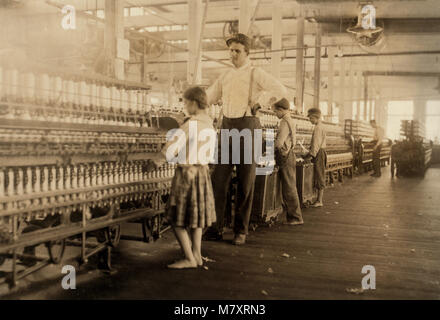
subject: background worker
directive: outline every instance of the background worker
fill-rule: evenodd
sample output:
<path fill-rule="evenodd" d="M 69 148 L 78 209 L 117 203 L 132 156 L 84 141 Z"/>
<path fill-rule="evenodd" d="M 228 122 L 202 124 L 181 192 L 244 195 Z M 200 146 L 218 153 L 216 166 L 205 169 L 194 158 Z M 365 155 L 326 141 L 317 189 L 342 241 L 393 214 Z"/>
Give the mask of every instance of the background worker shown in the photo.
<path fill-rule="evenodd" d="M 384 135 L 384 129 L 377 125 L 375 120 L 370 120 L 370 122 L 371 126 L 375 129 L 374 132 L 374 136 L 373 141 L 374 145 L 373 150 L 373 167 L 374 173 L 371 174 L 372 177 L 380 177 L 381 175 L 381 170 L 380 155 L 382 147 L 382 142 Z"/>
<path fill-rule="evenodd" d="M 317 108 L 312 108 L 308 110 L 308 117 L 311 123 L 314 124 L 314 127 L 312 135 L 311 146 L 309 153 L 305 157 L 305 159 L 311 159 L 314 164 L 314 186 L 318 191 L 318 197 L 316 202 L 311 206 L 316 207 L 323 207 L 323 197 L 325 185 L 325 170 L 327 162 L 327 157 L 325 149 L 326 147 L 326 134 L 323 125 L 321 121 L 321 111 Z"/>
<path fill-rule="evenodd" d="M 278 118 L 281 119 L 275 142 L 275 157 L 276 163 L 279 168 L 279 175 L 281 183 L 283 203 L 283 208 L 286 213 L 286 220 L 285 224 L 290 225 L 302 225 L 303 221 L 298 194 L 296 186 L 296 159 L 294 151 L 294 147 L 296 144 L 296 132 L 294 122 L 289 113 L 290 105 L 287 99 L 283 98 L 274 104 L 272 108 Z"/>

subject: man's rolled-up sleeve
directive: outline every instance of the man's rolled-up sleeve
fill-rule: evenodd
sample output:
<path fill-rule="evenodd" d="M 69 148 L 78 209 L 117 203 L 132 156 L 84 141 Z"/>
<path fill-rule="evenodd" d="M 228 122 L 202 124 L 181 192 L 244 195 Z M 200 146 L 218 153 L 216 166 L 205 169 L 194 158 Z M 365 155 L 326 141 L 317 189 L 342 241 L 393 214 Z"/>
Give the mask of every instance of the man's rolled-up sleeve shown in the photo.
<path fill-rule="evenodd" d="M 209 105 L 213 104 L 217 102 L 221 99 L 222 95 L 222 89 L 221 78 L 223 77 L 219 77 L 206 91 L 207 96 Z"/>

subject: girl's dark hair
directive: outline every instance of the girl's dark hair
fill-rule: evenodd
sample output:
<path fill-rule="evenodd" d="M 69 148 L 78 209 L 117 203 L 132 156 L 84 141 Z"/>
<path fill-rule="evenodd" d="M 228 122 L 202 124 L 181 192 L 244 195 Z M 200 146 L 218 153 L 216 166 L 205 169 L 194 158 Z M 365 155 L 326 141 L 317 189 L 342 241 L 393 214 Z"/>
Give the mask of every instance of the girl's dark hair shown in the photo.
<path fill-rule="evenodd" d="M 204 89 L 196 86 L 197 87 L 192 87 L 187 89 L 184 93 L 184 98 L 190 101 L 194 101 L 197 102 L 199 110 L 200 109 L 204 109 L 208 108 L 207 96 Z"/>

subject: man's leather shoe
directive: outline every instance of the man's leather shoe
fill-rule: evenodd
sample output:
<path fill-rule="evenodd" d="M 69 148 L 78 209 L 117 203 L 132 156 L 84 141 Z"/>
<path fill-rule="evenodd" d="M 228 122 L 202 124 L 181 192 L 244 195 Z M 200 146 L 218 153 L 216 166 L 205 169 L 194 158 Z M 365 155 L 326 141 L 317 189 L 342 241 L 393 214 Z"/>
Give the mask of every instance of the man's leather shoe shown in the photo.
<path fill-rule="evenodd" d="M 244 234 L 236 234 L 232 242 L 235 245 L 244 245 L 246 241 L 246 235 Z"/>
<path fill-rule="evenodd" d="M 300 221 L 287 221 L 282 224 L 286 225 L 290 225 L 292 226 L 299 225 L 303 225 L 304 223 L 304 221 L 302 220 Z"/>

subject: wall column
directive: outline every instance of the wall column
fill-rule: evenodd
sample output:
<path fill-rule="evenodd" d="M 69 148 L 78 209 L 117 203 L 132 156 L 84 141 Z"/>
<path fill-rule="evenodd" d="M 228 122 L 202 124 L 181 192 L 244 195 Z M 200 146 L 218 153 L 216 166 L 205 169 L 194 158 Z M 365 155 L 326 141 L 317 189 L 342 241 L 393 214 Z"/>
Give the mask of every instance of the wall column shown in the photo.
<path fill-rule="evenodd" d="M 304 48 L 303 50 L 304 44 L 304 17 L 300 15 L 297 19 L 297 39 L 296 62 L 296 106 L 298 110 L 304 113 L 303 97 L 304 89 L 303 81 L 304 75 Z"/>
<path fill-rule="evenodd" d="M 247 35 L 247 34 L 249 30 L 250 22 L 252 17 L 251 8 L 251 1 L 249 0 L 240 0 L 240 4 L 239 25 L 239 32 Z"/>
<path fill-rule="evenodd" d="M 357 81 L 357 95 L 356 93 L 357 111 L 356 120 L 359 121 L 360 121 L 362 117 L 361 112 L 362 90 L 362 81 L 363 79 L 362 72 L 361 70 L 357 70 L 356 75 Z"/>
<path fill-rule="evenodd" d="M 117 58 L 117 45 L 118 39 L 124 39 L 124 0 L 105 0 L 105 17 L 104 40 L 104 48 L 106 57 L 107 65 L 105 72 L 111 77 L 114 77 L 120 80 L 125 80 L 125 64 L 123 59 Z"/>
<path fill-rule="evenodd" d="M 351 61 L 350 65 L 349 74 L 348 92 L 347 109 L 346 119 L 352 119 L 353 117 L 353 111 L 354 91 L 354 86 L 355 82 L 353 66 L 353 62 Z"/>
<path fill-rule="evenodd" d="M 188 83 L 193 84 L 201 84 L 202 80 L 201 67 L 201 55 L 198 55 L 197 53 L 200 43 L 201 24 L 202 18 L 202 0 L 188 0 L 188 12 L 189 16 L 188 25 L 188 46 L 189 52 L 188 52 L 187 75 L 187 79 Z M 195 69 L 197 64 L 197 71 Z"/>
<path fill-rule="evenodd" d="M 364 80 L 364 94 L 363 98 L 364 104 L 364 120 L 367 121 L 368 121 L 368 98 L 369 100 L 368 93 L 368 76 L 363 76 Z"/>
<path fill-rule="evenodd" d="M 340 62 L 339 81 L 339 102 L 340 106 L 339 113 L 339 117 L 338 115 L 340 125 L 343 125 L 346 117 L 347 109 L 346 111 L 347 106 L 345 96 L 345 78 L 346 74 L 345 67 L 345 58 L 341 57 L 339 58 Z"/>
<path fill-rule="evenodd" d="M 332 46 L 328 48 L 328 98 L 328 115 L 329 117 L 333 116 L 334 88 L 334 64 L 335 50 L 333 46 Z"/>
<path fill-rule="evenodd" d="M 322 29 L 320 25 L 316 23 L 316 27 L 315 46 L 315 50 L 314 71 L 314 101 L 313 105 L 315 109 L 320 107 L 319 103 L 320 101 L 320 81 L 321 81 L 320 77 L 321 55 L 321 37 Z"/>
<path fill-rule="evenodd" d="M 272 50 L 278 50 L 282 49 L 282 33 L 283 29 L 282 22 L 282 8 L 283 10 L 282 0 L 273 0 L 272 23 Z M 281 51 L 277 52 L 272 52 L 271 57 L 272 74 L 277 78 L 280 78 L 281 62 L 282 52 Z"/>

